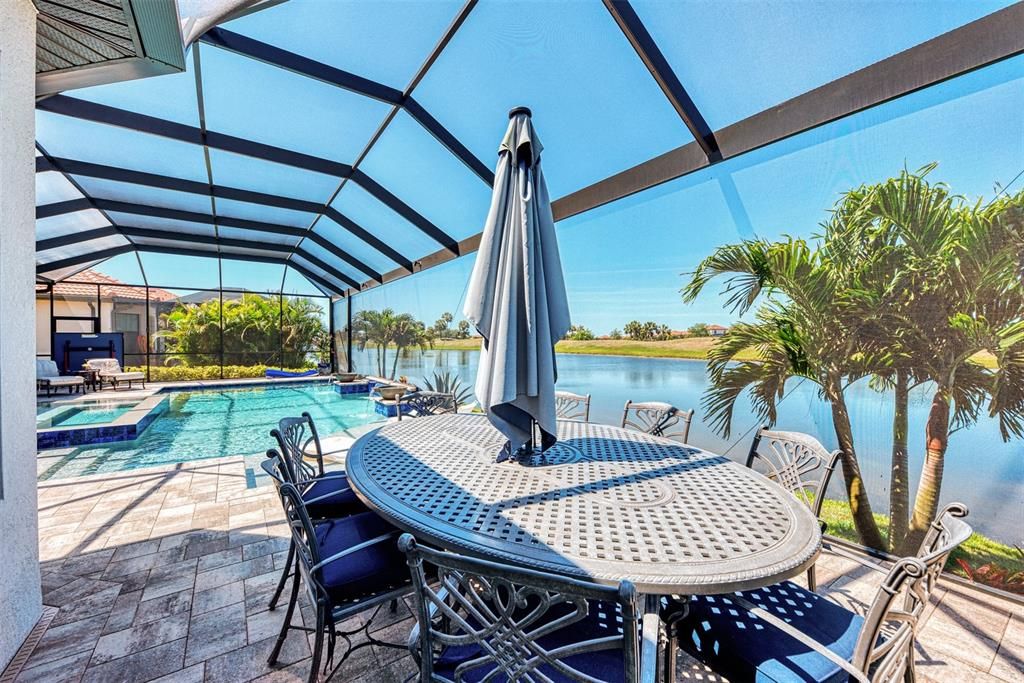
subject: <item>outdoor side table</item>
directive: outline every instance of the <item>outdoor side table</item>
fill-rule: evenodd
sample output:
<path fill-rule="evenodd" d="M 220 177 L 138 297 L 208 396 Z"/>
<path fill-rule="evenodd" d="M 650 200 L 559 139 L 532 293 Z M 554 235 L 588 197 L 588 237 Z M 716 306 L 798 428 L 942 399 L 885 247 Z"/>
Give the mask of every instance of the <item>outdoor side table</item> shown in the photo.
<path fill-rule="evenodd" d="M 85 389 L 95 391 L 98 389 L 98 370 L 83 369 L 75 372 L 75 374 L 83 377 Z"/>

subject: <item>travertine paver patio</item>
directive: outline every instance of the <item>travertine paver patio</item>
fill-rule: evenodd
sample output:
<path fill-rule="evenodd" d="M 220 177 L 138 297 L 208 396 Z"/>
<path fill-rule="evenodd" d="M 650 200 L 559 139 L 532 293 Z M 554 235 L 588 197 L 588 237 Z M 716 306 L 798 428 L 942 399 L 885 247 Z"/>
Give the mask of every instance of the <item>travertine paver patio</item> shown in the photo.
<path fill-rule="evenodd" d="M 279 576 L 287 544 L 287 532 L 273 487 L 253 477 L 252 462 L 236 457 L 130 472 L 41 482 L 39 486 L 40 541 L 44 603 L 57 609 L 54 617 L 14 681 L 68 681 L 283 681 L 306 679 L 310 647 L 298 631 L 289 636 L 277 670 L 265 664 L 284 611 L 267 611 L 267 602 Z M 951 584 L 940 588 L 919 635 L 918 672 L 925 681 L 1019 681 L 1024 679 L 1024 606 Z M 410 656 L 403 650 L 369 647 L 358 652 L 333 679 L 345 683 L 406 680 L 415 674 Z M 826 554 L 819 562 L 820 589 L 849 606 L 861 606 L 872 595 L 877 576 L 847 560 Z M 393 614 L 382 612 L 375 636 L 403 643 L 412 623 L 407 604 Z M 692 662 L 680 661 L 680 680 L 714 680 Z"/>

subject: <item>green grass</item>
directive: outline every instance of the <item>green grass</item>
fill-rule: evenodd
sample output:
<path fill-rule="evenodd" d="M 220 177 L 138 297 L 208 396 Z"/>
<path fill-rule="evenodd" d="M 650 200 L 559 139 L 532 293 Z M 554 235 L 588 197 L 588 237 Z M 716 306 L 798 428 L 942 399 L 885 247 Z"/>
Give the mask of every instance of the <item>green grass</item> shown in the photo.
<path fill-rule="evenodd" d="M 959 576 L 966 578 L 966 574 L 955 560 L 963 559 L 974 568 L 990 563 L 997 565 L 1012 574 L 1024 571 L 1024 555 L 1016 548 L 996 541 L 978 533 L 974 533 L 950 557 L 946 569 Z M 844 501 L 825 499 L 820 517 L 828 524 L 827 534 L 853 542 L 858 542 L 858 537 L 854 527 L 848 504 Z M 884 539 L 888 541 L 889 518 L 885 515 L 875 514 L 874 516 Z M 1002 587 L 1017 592 L 1024 592 L 1024 586 L 1015 589 Z"/>
<path fill-rule="evenodd" d="M 700 360 L 706 360 L 708 350 L 715 342 L 715 338 L 684 338 L 664 341 L 645 341 L 600 339 L 585 341 L 564 340 L 557 343 L 555 350 L 559 353 L 591 355 L 610 355 L 640 357 L 669 358 Z M 457 340 L 439 340 L 434 343 L 434 348 L 440 350 L 477 350 L 480 345 L 480 338 Z M 741 360 L 756 357 L 751 354 L 747 356 L 740 356 Z"/>
<path fill-rule="evenodd" d="M 599 339 L 584 341 L 562 340 L 557 343 L 555 350 L 559 353 L 589 355 L 615 355 L 620 356 L 706 360 L 708 351 L 718 339 L 707 337 L 703 338 L 685 338 L 662 341 L 646 341 Z M 437 350 L 455 351 L 464 350 L 477 350 L 480 346 L 480 337 L 464 339 L 444 339 L 435 341 L 433 347 Z M 979 353 L 972 360 L 988 368 L 996 368 L 995 357 L 987 353 Z M 752 360 L 758 357 L 751 352 L 738 355 L 737 360 Z"/>

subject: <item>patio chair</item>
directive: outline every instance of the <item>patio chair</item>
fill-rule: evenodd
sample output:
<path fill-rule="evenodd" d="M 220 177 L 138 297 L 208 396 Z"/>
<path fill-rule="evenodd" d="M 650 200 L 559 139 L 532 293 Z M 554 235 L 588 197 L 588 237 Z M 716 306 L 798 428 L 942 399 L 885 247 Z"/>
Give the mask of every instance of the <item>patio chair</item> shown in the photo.
<path fill-rule="evenodd" d="M 410 534 L 403 534 L 398 545 L 406 554 L 412 576 L 417 624 L 409 636 L 409 646 L 420 670 L 420 681 L 452 683 L 466 681 L 619 681 L 627 683 L 655 680 L 657 662 L 657 617 L 645 622 L 643 638 L 636 591 L 630 582 L 607 586 L 471 558 L 421 547 Z M 427 568 L 436 570 L 437 582 L 429 580 Z"/>
<path fill-rule="evenodd" d="M 74 375 L 60 376 L 56 362 L 50 359 L 36 359 L 37 391 L 45 389 L 47 397 L 51 395 L 52 389 L 67 388 L 69 396 L 73 391 L 84 391 L 85 381 L 82 376 Z"/>
<path fill-rule="evenodd" d="M 621 426 L 652 435 L 673 439 L 684 444 L 688 443 L 688 438 L 690 427 L 694 413 L 693 409 L 683 411 L 670 404 L 662 402 L 640 402 L 626 401 Z"/>
<path fill-rule="evenodd" d="M 279 451 L 268 451 L 268 456 L 279 457 L 278 475 L 263 467 L 273 477 L 296 487 L 302 497 L 308 513 L 313 520 L 336 519 L 368 510 L 351 488 L 344 472 L 325 472 L 320 439 L 314 422 L 309 412 L 303 412 L 301 417 L 280 419 L 278 427 L 270 432 L 279 444 Z M 269 609 L 274 610 L 291 573 L 295 555 L 295 546 L 291 543 L 279 583 L 269 603 Z M 310 464 L 309 459 L 315 459 L 316 465 Z"/>
<path fill-rule="evenodd" d="M 829 453 L 817 439 L 799 432 L 773 431 L 763 426 L 754 437 L 746 462 L 746 467 L 756 469 L 759 463 L 763 474 L 785 488 L 807 505 L 819 521 L 823 534 L 827 529 L 827 524 L 820 520 L 821 510 L 830 479 L 842 454 L 840 450 Z M 808 587 L 812 592 L 817 589 L 815 569 L 813 565 L 807 571 Z"/>
<path fill-rule="evenodd" d="M 313 525 L 298 487 L 275 478 L 296 553 L 297 566 L 287 608 L 278 637 L 268 659 L 268 664 L 275 665 L 289 631 L 293 629 L 313 633 L 314 638 L 309 683 L 317 681 L 326 639 L 326 670 L 333 662 L 337 638 L 341 637 L 346 643 L 345 653 L 329 673 L 327 679 L 357 650 L 370 646 L 405 648 L 404 644 L 383 642 L 370 634 L 374 618 L 384 605 L 390 603 L 393 611 L 401 597 L 410 592 L 411 584 L 406 565 L 395 544 L 400 532 L 376 514 L 368 511 Z M 291 624 L 302 583 L 315 613 L 315 626 L 311 628 Z M 347 619 L 371 609 L 375 611 L 357 628 L 343 632 L 339 627 Z M 361 641 L 352 646 L 352 638 L 358 634 Z"/>
<path fill-rule="evenodd" d="M 403 395 L 398 400 L 398 419 L 401 420 L 403 416 L 416 418 L 457 412 L 457 402 L 454 394 L 439 392 L 420 390 Z"/>
<path fill-rule="evenodd" d="M 555 391 L 555 407 L 556 417 L 562 419 L 573 420 L 585 422 L 589 422 L 589 415 L 591 394 L 583 395 L 562 391 Z"/>
<path fill-rule="evenodd" d="M 85 360 L 86 367 L 97 372 L 97 381 L 102 389 L 103 382 L 111 384 L 112 388 L 116 390 L 123 383 L 127 383 L 129 390 L 135 382 L 140 382 L 145 390 L 145 373 L 137 371 L 127 372 L 123 371 L 117 359 L 113 358 L 99 358 Z"/>
<path fill-rule="evenodd" d="M 876 683 L 915 680 L 914 647 L 919 621 L 949 554 L 970 536 L 972 528 L 962 520 L 968 509 L 958 502 L 945 507 L 930 528 L 917 556 L 900 559 L 888 571 L 865 561 L 865 565 L 887 574 L 863 617 L 789 581 L 765 588 L 717 596 L 695 596 L 689 601 L 689 613 L 682 619 L 679 637 L 680 647 L 721 675 L 733 681 L 767 680 L 778 681 L 839 681 L 852 680 Z"/>

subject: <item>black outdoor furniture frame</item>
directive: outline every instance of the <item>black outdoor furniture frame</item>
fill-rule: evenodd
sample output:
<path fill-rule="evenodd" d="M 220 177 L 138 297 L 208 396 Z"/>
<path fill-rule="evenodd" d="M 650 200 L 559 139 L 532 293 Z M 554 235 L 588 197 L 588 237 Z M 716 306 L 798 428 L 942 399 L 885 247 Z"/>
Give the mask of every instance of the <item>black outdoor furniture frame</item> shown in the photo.
<path fill-rule="evenodd" d="M 324 204 L 138 172 L 52 156 L 41 148 L 36 171 L 57 170 L 81 191 L 73 175 L 83 175 L 311 212 L 317 216 L 298 241 L 276 257 L 252 254 L 253 241 L 219 241 L 201 255 L 285 263 L 307 277 L 326 293 L 348 296 L 471 253 L 479 247 L 479 233 L 458 241 L 378 183 L 359 167 L 400 109 L 406 112 L 484 183 L 491 185 L 491 171 L 415 99 L 414 91 L 476 7 L 476 0 L 467 1 L 403 91 L 222 28 L 211 28 L 199 41 L 347 91 L 390 104 L 393 109 L 352 165 L 207 130 L 202 115 L 199 128 L 63 95 L 50 96 L 37 102 L 38 109 L 180 141 L 339 177 L 338 189 Z M 1016 3 L 718 130 L 711 129 L 628 0 L 603 0 L 606 9 L 694 138 L 686 144 L 560 198 L 553 203 L 554 219 L 560 220 L 700 170 L 986 66 L 1024 53 L 1024 4 Z M 355 182 L 442 246 L 431 254 L 404 254 L 400 245 L 388 245 L 329 205 L 346 182 Z M 301 242 L 320 237 L 313 229 L 322 215 L 396 264 L 394 271 L 376 272 L 335 247 L 331 241 L 323 247 L 341 262 L 346 262 L 370 278 L 362 282 L 318 268 Z M 47 262 L 44 248 L 37 271 L 39 277 L 134 250 L 194 254 L 191 235 L 178 235 L 164 246 L 136 242 L 130 227 L 114 223 L 104 230 L 125 237 L 126 244 Z M 38 208 L 41 215 L 92 208 L 106 214 L 98 199 L 83 191 L 83 199 Z M 92 230 L 60 238 L 64 247 L 94 239 Z M 273 233 L 278 227 L 248 221 L 247 229 Z M 195 77 L 201 79 L 197 44 Z M 39 245 L 54 248 L 47 239 Z M 149 213 L 157 207 L 141 207 Z M 232 219 L 218 215 L 219 222 Z"/>

